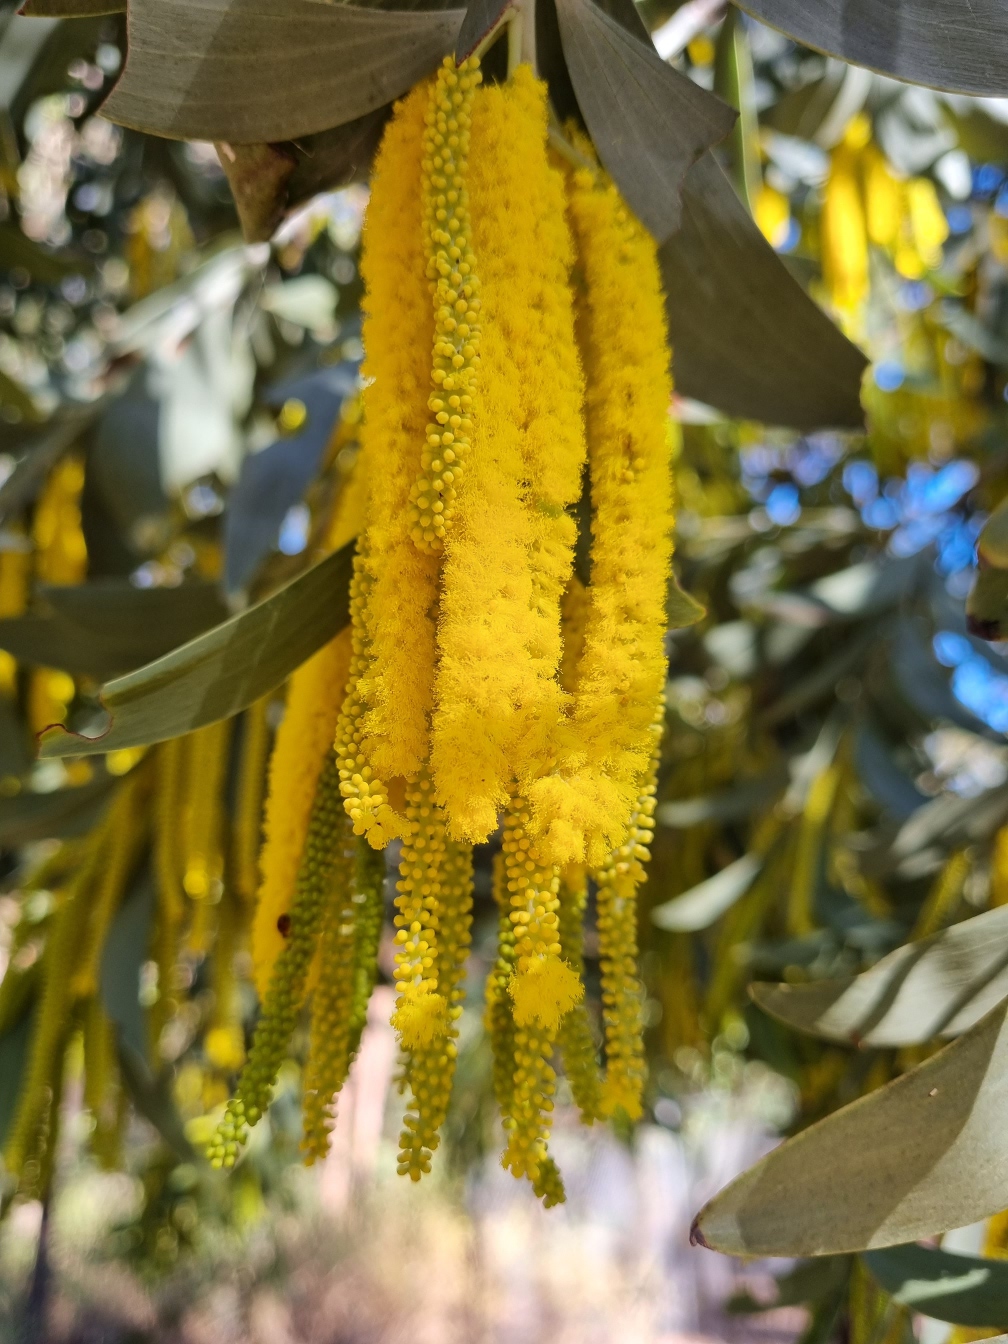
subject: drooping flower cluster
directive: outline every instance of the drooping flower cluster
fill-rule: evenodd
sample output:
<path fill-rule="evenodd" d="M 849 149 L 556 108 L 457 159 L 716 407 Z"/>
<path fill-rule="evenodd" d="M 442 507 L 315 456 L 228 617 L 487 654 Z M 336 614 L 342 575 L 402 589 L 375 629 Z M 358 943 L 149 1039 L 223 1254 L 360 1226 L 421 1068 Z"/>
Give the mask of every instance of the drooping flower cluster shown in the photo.
<path fill-rule="evenodd" d="M 500 949 L 486 986 L 486 1019 L 507 1140 L 503 1162 L 551 1204 L 564 1194 L 548 1145 L 559 1051 L 586 1123 L 618 1112 L 639 1116 L 644 1075 L 634 904 L 653 829 L 655 765 L 663 715 L 665 599 L 670 567 L 672 498 L 667 335 L 655 247 L 581 140 L 565 159 L 550 157 L 546 87 L 523 65 L 503 84 L 482 88 L 478 61 L 451 62 L 397 105 L 376 160 L 363 240 L 365 382 L 359 475 L 365 495 L 351 587 L 351 627 L 294 676 L 273 754 L 253 958 L 264 1007 L 247 1065 L 209 1152 L 214 1163 L 230 1166 L 268 1099 L 298 1012 L 314 988 L 306 1092 L 305 1148 L 313 1159 L 325 1152 L 335 1099 L 353 1056 L 375 971 L 381 884 L 374 865 L 362 879 L 361 856 L 399 840 L 394 946 L 395 1014 L 408 1099 L 398 1169 L 416 1180 L 429 1169 L 452 1085 L 472 915 L 472 846 L 503 840 L 494 866 Z M 583 984 L 583 929 L 591 881 L 597 890 L 605 1064 L 601 1064 Z M 578 503 L 587 488 L 592 518 L 590 583 L 574 577 Z"/>

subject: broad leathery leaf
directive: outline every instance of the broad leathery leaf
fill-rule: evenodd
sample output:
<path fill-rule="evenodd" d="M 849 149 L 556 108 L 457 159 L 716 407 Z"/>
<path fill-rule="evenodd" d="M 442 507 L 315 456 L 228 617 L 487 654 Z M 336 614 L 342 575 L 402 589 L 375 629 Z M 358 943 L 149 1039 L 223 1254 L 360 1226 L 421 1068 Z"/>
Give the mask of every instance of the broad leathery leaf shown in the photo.
<path fill-rule="evenodd" d="M 901 1047 L 960 1036 L 1008 995 L 1008 906 L 1002 906 L 954 925 L 928 938 L 898 948 L 858 977 L 802 984 L 750 985 L 750 995 L 757 1005 L 779 1021 L 808 1034 L 850 1046 Z"/>
<path fill-rule="evenodd" d="M 146 1058 L 148 1050 L 147 1025 L 139 997 L 141 968 L 148 959 L 155 898 L 153 881 L 149 868 L 145 868 L 134 883 L 112 920 L 102 953 L 100 967 L 100 993 L 105 1012 L 116 1031 L 119 1044 L 127 1046 L 142 1058 Z"/>
<path fill-rule="evenodd" d="M 893 758 L 887 744 L 869 723 L 863 723 L 856 734 L 853 761 L 859 780 L 883 810 L 899 822 L 905 822 L 915 811 L 929 803 L 929 798 L 918 790 L 910 776 L 904 772 Z"/>
<path fill-rule="evenodd" d="M 916 1068 L 789 1139 L 709 1201 L 694 1221 L 692 1241 L 730 1254 L 789 1256 L 821 1255 L 878 1248 L 918 1240 L 980 1220 L 1008 1206 L 1008 1132 L 1003 1122 L 1008 1099 L 1008 1002 L 1003 1002 L 969 1031 Z"/>
<path fill-rule="evenodd" d="M 737 117 L 729 107 L 661 60 L 652 46 L 632 36 L 623 25 L 590 0 L 556 0 L 564 56 L 577 101 L 600 160 L 619 187 L 630 208 L 661 244 L 678 228 L 681 214 L 681 190 L 684 176 L 706 149 L 726 137 Z"/>
<path fill-rule="evenodd" d="M 656 818 L 659 825 L 677 829 L 687 829 L 707 821 L 715 820 L 723 823 L 745 819 L 772 805 L 787 782 L 787 769 L 781 768 L 740 784 L 722 792 L 662 803 L 657 807 Z"/>
<path fill-rule="evenodd" d="M 932 1318 L 965 1326 L 986 1327 L 1008 1324 L 1008 1262 L 949 1252 L 937 1248 L 910 1244 L 865 1253 L 862 1258 L 866 1266 L 885 1291 L 897 1302 Z"/>
<path fill-rule="evenodd" d="M 43 793 L 25 792 L 0 800 L 0 845 L 19 846 L 35 840 L 68 838 L 86 833 L 99 817 L 109 799 L 113 781 L 107 777 L 82 786 Z"/>
<path fill-rule="evenodd" d="M 290 673 L 349 623 L 349 590 L 353 543 L 325 558 L 262 601 L 145 667 L 105 685 L 100 699 L 113 721 L 102 737 L 83 737 L 55 725 L 40 736 L 41 758 L 76 757 L 162 741 L 234 715 L 283 682 Z"/>
<path fill-rule="evenodd" d="M 653 909 L 651 915 L 653 923 L 663 929 L 676 932 L 692 932 L 707 928 L 715 922 L 748 891 L 766 862 L 762 856 L 749 853 L 723 869 L 712 877 Z"/>
<path fill-rule="evenodd" d="M 732 181 L 741 200 L 751 214 L 762 182 L 759 121 L 755 101 L 755 79 L 747 32 L 738 10 L 729 4 L 716 44 L 714 92 L 740 113 L 727 143 Z"/>
<path fill-rule="evenodd" d="M 270 390 L 266 399 L 269 404 L 278 405 L 290 398 L 302 402 L 308 415 L 300 430 L 244 458 L 238 482 L 228 496 L 224 521 L 225 585 L 229 593 L 245 588 L 263 557 L 275 546 L 282 521 L 289 508 L 299 502 L 314 476 L 345 398 L 358 384 L 357 364 L 343 360 Z"/>
<path fill-rule="evenodd" d="M 851 1262 L 850 1257 L 821 1257 L 798 1263 L 794 1268 L 775 1280 L 777 1294 L 771 1299 L 755 1299 L 747 1290 L 729 1297 L 726 1307 L 730 1314 L 756 1314 L 782 1307 L 806 1305 L 830 1295 L 838 1289 L 846 1289 Z"/>
<path fill-rule="evenodd" d="M 126 0 L 24 0 L 19 13 L 28 17 L 81 18 L 123 12 L 127 9 Z"/>
<path fill-rule="evenodd" d="M 0 647 L 13 654 L 20 662 L 63 669 L 73 675 L 101 679 L 132 670 L 172 650 L 225 619 L 228 612 L 214 583 L 199 581 L 172 588 L 138 589 L 127 580 L 107 579 L 65 588 L 41 588 L 41 610 L 0 621 Z"/>
<path fill-rule="evenodd" d="M 30 1042 L 32 1038 L 36 1008 L 33 1004 L 31 1011 L 26 1012 L 14 1026 L 0 1037 L 0 1146 L 6 1143 L 7 1137 L 21 1094 L 21 1090 Z"/>
<path fill-rule="evenodd" d="M 482 41 L 491 34 L 510 9 L 514 8 L 512 0 L 470 0 L 465 12 L 465 16 L 457 36 L 455 52 L 456 61 L 460 63 L 475 51 Z"/>
<path fill-rule="evenodd" d="M 682 226 L 660 249 L 677 391 L 735 416 L 798 429 L 863 426 L 859 387 L 867 362 L 793 279 L 744 208 L 714 157 L 708 152 L 689 170 L 682 184 Z"/>
<path fill-rule="evenodd" d="M 305 0 L 286 0 L 279 6 L 268 0 L 131 0 L 128 10 L 128 54 L 122 76 L 102 110 L 105 117 L 138 130 L 177 139 L 204 139 L 235 144 L 285 141 L 332 128 L 376 110 L 407 91 L 431 71 L 453 46 L 464 11 L 390 11 Z"/>
<path fill-rule="evenodd" d="M 1008 11 L 1003 0 L 852 0 L 750 0 L 739 0 L 742 8 L 806 46 L 893 77 L 939 89 L 1000 97 L 1008 93 Z"/>
<path fill-rule="evenodd" d="M 43 429 L 19 457 L 14 469 L 0 487 L 0 523 L 19 512 L 25 505 L 33 501 L 53 466 L 72 448 L 97 415 L 99 402 L 83 410 L 65 413 Z"/>

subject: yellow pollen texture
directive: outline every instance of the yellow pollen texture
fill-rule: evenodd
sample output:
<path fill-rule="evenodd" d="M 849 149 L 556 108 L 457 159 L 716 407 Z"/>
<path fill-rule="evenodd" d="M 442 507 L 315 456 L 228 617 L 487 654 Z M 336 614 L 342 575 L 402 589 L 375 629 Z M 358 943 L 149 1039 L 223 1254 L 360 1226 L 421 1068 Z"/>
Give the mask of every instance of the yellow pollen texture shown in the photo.
<path fill-rule="evenodd" d="M 512 780 L 536 774 L 562 715 L 564 699 L 557 675 L 561 652 L 559 602 L 571 570 L 575 526 L 564 510 L 577 498 L 584 450 L 581 413 L 582 384 L 574 337 L 569 274 L 573 252 L 564 213 L 562 176 L 550 166 L 546 152 L 547 108 L 545 86 L 523 65 L 504 86 L 481 89 L 474 98 L 469 166 L 469 204 L 481 289 L 478 396 L 466 469 L 456 487 L 455 517 L 446 535 L 438 636 L 439 658 L 431 739 L 432 774 L 453 838 L 478 843 L 494 832 Z"/>

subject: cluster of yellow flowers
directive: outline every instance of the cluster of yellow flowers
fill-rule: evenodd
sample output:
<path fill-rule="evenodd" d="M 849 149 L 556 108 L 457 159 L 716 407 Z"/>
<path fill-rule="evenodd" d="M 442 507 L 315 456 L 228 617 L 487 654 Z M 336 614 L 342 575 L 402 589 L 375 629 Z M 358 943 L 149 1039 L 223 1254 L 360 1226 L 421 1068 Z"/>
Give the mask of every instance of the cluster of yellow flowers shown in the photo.
<path fill-rule="evenodd" d="M 400 1143 L 400 1171 L 416 1180 L 429 1169 L 451 1090 L 472 915 L 473 846 L 504 836 L 494 871 L 500 947 L 485 990 L 496 1090 L 508 1138 L 503 1163 L 552 1204 L 564 1193 L 547 1148 L 559 1049 L 584 1119 L 640 1114 L 644 1071 L 636 948 L 636 895 L 649 853 L 666 668 L 664 645 L 672 518 L 669 351 L 655 245 L 596 162 L 590 143 L 572 132 L 561 158 L 549 150 L 546 86 L 523 64 L 503 84 L 483 87 L 478 61 L 445 64 L 397 105 L 376 160 L 363 238 L 365 383 L 357 494 L 329 541 L 358 533 L 349 628 L 294 675 L 272 758 L 252 959 L 264 1006 L 248 1061 L 208 1152 L 215 1164 L 229 1166 L 266 1105 L 299 1010 L 313 990 L 304 1147 L 310 1160 L 326 1152 L 335 1098 L 354 1054 L 375 971 L 382 871 L 365 857 L 399 840 L 394 950 L 395 1014 L 409 1102 Z M 596 883 L 605 1065 L 601 1066 L 581 976 L 589 877 Z M 573 575 L 578 503 L 590 489 L 592 573 L 586 586 Z"/>

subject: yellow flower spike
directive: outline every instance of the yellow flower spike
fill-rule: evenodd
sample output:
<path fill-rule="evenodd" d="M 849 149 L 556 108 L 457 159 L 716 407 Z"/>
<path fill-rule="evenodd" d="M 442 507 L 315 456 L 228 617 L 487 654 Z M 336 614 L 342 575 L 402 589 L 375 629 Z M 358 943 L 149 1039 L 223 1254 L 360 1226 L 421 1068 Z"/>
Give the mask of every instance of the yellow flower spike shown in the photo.
<path fill-rule="evenodd" d="M 621 844 L 652 749 L 653 706 L 665 683 L 665 600 L 672 550 L 672 449 L 668 336 L 655 242 L 627 209 L 613 183 L 599 170 L 584 169 L 571 174 L 567 196 L 583 282 L 577 293 L 578 332 L 587 374 L 586 419 L 593 513 L 591 567 L 580 659 L 573 677 L 574 699 L 565 748 L 554 769 L 526 785 L 536 843 L 543 858 L 559 865 L 586 861 L 597 867 L 612 847 Z"/>
<path fill-rule="evenodd" d="M 510 895 L 507 888 L 507 877 L 503 852 L 494 856 L 492 874 L 492 891 L 498 914 L 497 958 L 486 978 L 484 1028 L 490 1040 L 492 1053 L 494 1093 L 502 1116 L 510 1116 L 513 1098 L 514 1066 L 514 1024 L 511 998 L 508 987 L 513 971 L 515 956 L 514 926 L 511 921 Z"/>
<path fill-rule="evenodd" d="M 84 481 L 84 462 L 78 455 L 71 455 L 62 459 L 51 471 L 35 508 L 32 525 L 35 561 L 35 577 L 38 582 L 65 585 L 82 583 L 87 571 L 87 550 L 82 528 L 80 502 Z M 29 727 L 37 735 L 49 725 L 63 722 L 75 691 L 74 679 L 61 670 L 37 667 L 32 670 L 29 684 L 28 705 Z"/>
<path fill-rule="evenodd" d="M 236 1090 L 208 1146 L 207 1157 L 215 1168 L 234 1166 L 240 1147 L 247 1141 L 249 1128 L 258 1122 L 266 1108 L 307 991 L 308 978 L 344 844 L 346 825 L 339 790 L 339 774 L 334 754 L 329 754 L 319 775 L 289 914 L 288 936 L 274 966 L 249 1055 L 241 1073 Z"/>
<path fill-rule="evenodd" d="M 590 1125 L 602 1116 L 602 1078 L 598 1063 L 596 1042 L 587 1006 L 582 1001 L 575 1005 L 562 1022 L 558 1038 L 566 1076 L 583 1124 Z M 573 971 L 583 980 L 584 921 L 588 895 L 587 874 L 583 867 L 577 866 L 564 872 L 561 879 L 560 898 L 560 936 L 562 955 Z"/>
<path fill-rule="evenodd" d="M 404 1050 L 408 1051 L 430 1045 L 436 1039 L 444 1036 L 448 1026 L 448 1001 L 438 990 L 438 934 L 442 868 L 445 855 L 445 824 L 443 814 L 434 801 L 433 786 L 425 770 L 407 786 L 407 833 L 403 840 L 396 897 L 395 976 L 398 997 L 392 1021 Z"/>
<path fill-rule="evenodd" d="M 223 856 L 221 848 L 223 817 L 222 787 L 228 763 L 233 721 L 226 719 L 197 730 L 188 736 L 189 762 L 185 810 L 186 860 L 182 879 L 185 892 L 196 901 L 218 898 L 223 874 Z"/>
<path fill-rule="evenodd" d="M 533 956 L 524 970 L 513 974 L 509 983 L 509 990 L 512 996 L 515 1023 L 521 1026 L 539 1023 L 556 1032 L 566 1014 L 584 999 L 584 987 L 577 973 L 557 956 Z"/>
<path fill-rule="evenodd" d="M 419 552 L 411 536 L 410 489 L 416 481 L 427 422 L 434 315 L 426 274 L 427 259 L 422 234 L 422 144 L 431 86 L 424 82 L 398 104 L 384 134 L 371 175 L 370 197 L 364 221 L 360 267 L 364 286 L 362 338 L 365 354 L 362 372 L 365 379 L 359 468 L 368 479 L 370 494 L 367 534 L 359 543 L 361 579 L 360 631 L 368 661 L 359 670 L 366 683 L 357 688 L 363 762 L 384 780 L 415 775 L 428 758 L 428 725 L 434 679 L 438 556 Z M 372 834 L 370 817 L 363 833 Z"/>
<path fill-rule="evenodd" d="M 475 398 L 479 357 L 479 292 L 466 185 L 469 133 L 474 92 L 481 80 L 477 60 L 469 58 L 458 67 L 449 55 L 443 62 L 431 93 L 423 144 L 423 234 L 435 319 L 429 419 L 422 448 L 420 473 L 410 491 L 409 518 L 413 543 L 423 552 L 440 552 L 453 516 L 456 492 L 471 444 L 472 403 Z"/>
<path fill-rule="evenodd" d="M 941 264 L 942 248 L 949 234 L 947 219 L 934 185 L 929 179 L 916 178 L 907 183 L 906 193 L 910 227 L 915 248 L 925 266 L 932 269 Z"/>
<path fill-rule="evenodd" d="M 556 1033 L 543 1026 L 516 1027 L 514 1034 L 514 1068 L 511 1107 L 504 1121 L 507 1134 L 507 1143 L 501 1164 L 517 1177 L 527 1176 L 537 1190 L 545 1187 L 543 1165 L 549 1160 L 547 1146 L 550 1131 L 556 1075 L 551 1063 Z"/>
<path fill-rule="evenodd" d="M 382 849 L 393 836 L 404 836 L 407 823 L 394 812 L 389 803 L 387 787 L 375 774 L 370 764 L 365 744 L 364 721 L 366 700 L 375 666 L 375 659 L 365 624 L 365 611 L 371 586 L 366 564 L 366 542 L 362 539 L 358 545 L 350 587 L 350 630 L 351 648 L 346 692 L 338 718 L 335 735 L 335 748 L 344 807 L 356 835 L 364 836 L 373 848 Z"/>
<path fill-rule="evenodd" d="M 516 950 L 515 977 L 528 976 L 534 970 L 546 989 L 546 972 L 542 963 L 551 958 L 558 962 L 560 954 L 558 908 L 559 872 L 541 861 L 529 834 L 530 813 L 520 797 L 515 796 L 504 820 L 502 846 Z M 511 983 L 511 992 L 514 999 L 514 978 Z"/>
<path fill-rule="evenodd" d="M 268 792 L 263 826 L 264 838 L 259 860 L 261 880 L 253 923 L 251 944 L 254 980 L 261 1001 L 265 999 L 273 967 L 286 941 L 278 923 L 289 915 L 300 858 L 308 828 L 313 801 L 323 764 L 331 749 L 344 688 L 350 670 L 351 632 L 344 630 L 293 673 L 290 680 L 284 716 L 277 731 L 269 766 Z"/>
<path fill-rule="evenodd" d="M 642 1012 L 643 989 L 637 976 L 637 889 L 644 880 L 653 837 L 658 748 L 663 725 L 664 697 L 652 728 L 653 760 L 640 790 L 625 842 L 613 851 L 604 867 L 594 874 L 597 885 L 597 918 L 606 1054 L 606 1067 L 601 1108 L 606 1116 L 622 1110 L 632 1122 L 642 1115 L 642 1094 L 646 1074 Z"/>
<path fill-rule="evenodd" d="M 27 605 L 31 571 L 31 551 L 26 538 L 15 528 L 11 528 L 8 540 L 0 550 L 0 618 L 19 616 L 23 613 Z M 0 650 L 0 694 L 11 698 L 17 691 L 17 661 L 7 650 Z"/>
<path fill-rule="evenodd" d="M 898 239 L 903 215 L 904 185 L 893 174 L 884 154 L 874 144 L 865 148 L 863 161 L 865 210 L 868 237 L 872 243 L 885 248 L 892 248 Z"/>
<path fill-rule="evenodd" d="M 95 1124 L 91 1145 L 103 1168 L 107 1170 L 113 1169 L 118 1161 L 120 1105 L 120 1089 L 115 1054 L 115 1032 L 99 998 L 95 996 L 88 1001 L 83 1013 L 84 1105 L 91 1111 Z"/>
<path fill-rule="evenodd" d="M 257 893 L 259 881 L 258 858 L 262 831 L 264 791 L 270 732 L 267 714 L 270 699 L 268 695 L 260 698 L 242 715 L 241 750 L 238 769 L 237 799 L 232 840 L 234 883 L 243 901 L 251 902 Z"/>
<path fill-rule="evenodd" d="M 431 735 L 431 768 L 453 838 L 480 843 L 494 831 L 512 779 L 534 777 L 549 758 L 565 700 L 557 675 L 561 655 L 559 602 L 571 571 L 575 526 L 565 509 L 579 497 L 584 448 L 581 409 L 583 389 L 574 337 L 569 275 L 573 251 L 565 217 L 562 176 L 550 166 L 546 150 L 547 117 L 546 90 L 527 66 L 520 66 L 506 85 L 481 89 L 474 99 L 468 174 L 469 204 L 480 283 L 479 388 L 468 463 L 457 489 L 455 516 L 445 542 L 438 637 L 439 657 Z"/>
<path fill-rule="evenodd" d="M 866 221 L 857 173 L 859 149 L 844 141 L 833 150 L 824 193 L 821 221 L 823 274 L 831 300 L 842 315 L 853 319 L 867 296 L 869 283 Z"/>
<path fill-rule="evenodd" d="M 439 1142 L 439 1132 L 447 1113 L 457 1057 L 458 1022 L 462 1011 L 465 964 L 471 937 L 473 873 L 471 847 L 448 841 L 442 863 L 438 907 L 438 996 L 445 1004 L 447 1023 L 442 1033 L 412 1050 L 406 1062 L 405 1076 L 411 1095 L 400 1136 L 398 1171 L 416 1181 L 430 1169 L 431 1157 Z"/>
<path fill-rule="evenodd" d="M 154 753 L 155 776 L 152 843 L 156 895 L 154 941 L 154 957 L 158 970 L 158 998 L 149 1010 L 148 1019 L 151 1044 L 156 1058 L 162 1031 L 175 1010 L 173 977 L 179 954 L 180 936 L 185 914 L 185 903 L 178 852 L 184 782 L 185 738 L 175 738 L 157 746 Z"/>
<path fill-rule="evenodd" d="M 346 1079 L 351 1060 L 351 1013 L 354 991 L 356 924 L 353 884 L 356 853 L 349 822 L 345 820 L 343 841 L 333 870 L 332 896 L 320 945 L 320 971 L 312 1002 L 309 1052 L 304 1079 L 302 1150 L 309 1165 L 326 1154 L 335 1117 L 334 1099 Z"/>

